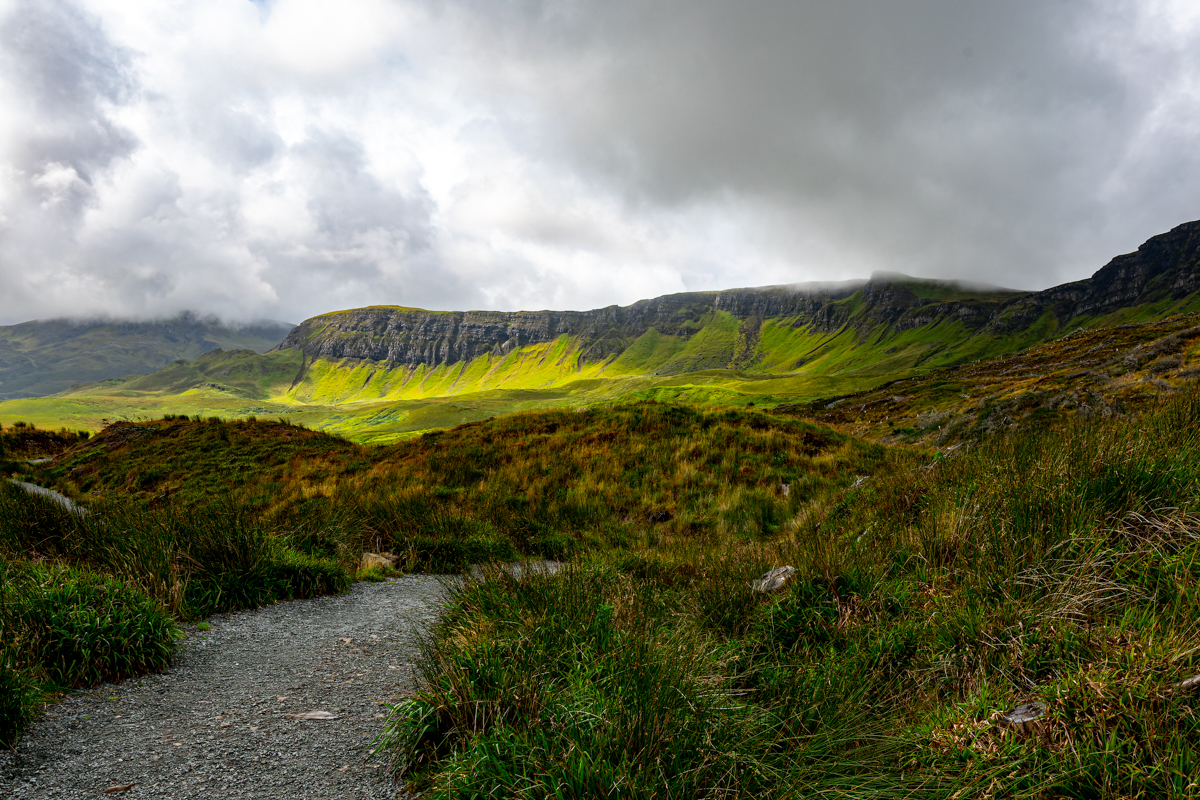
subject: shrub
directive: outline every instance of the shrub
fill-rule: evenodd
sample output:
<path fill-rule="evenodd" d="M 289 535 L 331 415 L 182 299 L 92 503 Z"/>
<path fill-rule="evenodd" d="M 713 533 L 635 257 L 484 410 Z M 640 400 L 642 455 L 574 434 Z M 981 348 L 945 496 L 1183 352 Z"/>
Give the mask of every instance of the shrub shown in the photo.
<path fill-rule="evenodd" d="M 170 664 L 177 641 L 178 629 L 170 617 L 145 596 L 110 578 L 66 569 L 35 569 L 14 587 L 19 593 L 8 597 L 7 602 L 16 608 L 17 625 L 21 628 L 23 659 L 38 665 L 50 683 L 64 688 L 93 686 L 104 681 L 115 681 L 163 669 Z"/>

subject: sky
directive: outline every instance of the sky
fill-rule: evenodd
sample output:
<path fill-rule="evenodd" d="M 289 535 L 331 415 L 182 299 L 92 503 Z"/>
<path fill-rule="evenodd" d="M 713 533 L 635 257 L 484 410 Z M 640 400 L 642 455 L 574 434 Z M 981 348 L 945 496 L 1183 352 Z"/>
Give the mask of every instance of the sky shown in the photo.
<path fill-rule="evenodd" d="M 0 0 L 0 324 L 61 316 L 161 318 L 188 310 L 241 322 L 264 318 L 293 322 L 327 311 L 378 304 L 444 309 L 588 309 L 676 292 L 868 277 L 877 269 L 1035 290 L 1084 277 L 1151 236 L 1200 216 L 1200 5 L 1191 0 L 558 0 Z"/>

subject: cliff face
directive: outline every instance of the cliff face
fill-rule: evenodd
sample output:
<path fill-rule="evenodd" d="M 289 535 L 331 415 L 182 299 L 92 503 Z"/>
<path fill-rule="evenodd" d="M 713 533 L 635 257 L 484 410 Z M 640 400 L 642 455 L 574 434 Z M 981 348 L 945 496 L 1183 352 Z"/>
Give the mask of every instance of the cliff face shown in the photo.
<path fill-rule="evenodd" d="M 491 353 L 505 353 L 522 346 L 551 341 L 564 334 L 580 337 L 588 359 L 602 359 L 616 354 L 652 328 L 662 334 L 687 338 L 698 331 L 712 312 L 725 311 L 740 319 L 802 316 L 808 319 L 826 319 L 833 327 L 844 323 L 844 315 L 821 313 L 835 301 L 850 297 L 863 283 L 825 287 L 785 287 L 677 294 L 641 301 L 626 307 L 615 306 L 589 311 L 490 312 L 434 312 L 411 308 L 373 307 L 315 317 L 301 324 L 279 345 L 280 349 L 297 348 L 310 357 L 367 359 L 405 366 L 451 364 Z"/>
<path fill-rule="evenodd" d="M 746 364 L 764 319 L 775 319 L 829 334 L 849 325 L 864 334 L 882 324 L 902 331 L 950 317 L 961 319 L 971 330 L 982 326 L 1010 293 L 995 293 L 991 298 L 946 302 L 921 299 L 901 281 L 914 282 L 910 277 L 882 275 L 869 280 L 831 285 L 790 286 L 675 294 L 638 302 L 626 307 L 613 306 L 590 311 L 490 312 L 438 312 L 398 307 L 372 307 L 314 317 L 297 326 L 278 347 L 300 349 L 308 358 L 361 359 L 405 366 L 453 364 L 487 354 L 503 354 L 522 346 L 551 341 L 566 333 L 581 340 L 585 359 L 600 360 L 618 354 L 652 328 L 658 333 L 687 339 L 699 331 L 714 312 L 727 312 L 742 323 L 745 354 L 733 360 Z"/>
<path fill-rule="evenodd" d="M 996 315 L 992 326 L 1001 331 L 1018 329 L 1032 323 L 1049 308 L 1059 320 L 1100 316 L 1131 306 L 1167 299 L 1179 300 L 1200 289 L 1200 221 L 1186 223 L 1146 241 L 1133 253 L 1117 256 L 1090 278 L 1054 287 L 1013 301 Z"/>
<path fill-rule="evenodd" d="M 491 312 L 438 312 L 396 307 L 373 307 L 318 316 L 295 327 L 278 348 L 301 350 L 307 358 L 361 359 L 408 367 L 451 364 L 489 354 L 504 354 L 522 346 L 552 341 L 565 333 L 579 340 L 586 360 L 601 360 L 618 354 L 649 330 L 686 339 L 699 332 L 715 312 L 726 312 L 741 322 L 741 345 L 731 364 L 746 365 L 763 320 L 773 319 L 826 334 L 848 328 L 864 337 L 882 327 L 896 333 L 948 321 L 958 321 L 970 332 L 1003 334 L 1032 325 L 1050 308 L 1059 321 L 1105 314 L 1126 307 L 1169 297 L 1177 299 L 1196 291 L 1200 282 L 1200 222 L 1193 221 L 1147 241 L 1135 253 L 1119 256 L 1090 278 L 1032 294 L 917 280 L 900 275 L 876 274 L 871 280 L 828 285 L 800 285 L 677 294 L 589 311 Z"/>

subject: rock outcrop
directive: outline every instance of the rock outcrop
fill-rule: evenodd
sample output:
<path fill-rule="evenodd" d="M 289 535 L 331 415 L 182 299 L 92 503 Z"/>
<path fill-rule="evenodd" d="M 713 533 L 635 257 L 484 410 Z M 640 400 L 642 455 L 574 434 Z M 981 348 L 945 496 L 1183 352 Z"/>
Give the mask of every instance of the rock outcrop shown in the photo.
<path fill-rule="evenodd" d="M 1082 317 L 1096 317 L 1132 306 L 1167 299 L 1179 300 L 1197 291 L 1200 286 L 1200 221 L 1183 224 L 1166 233 L 1153 237 L 1141 245 L 1136 252 L 1117 256 L 1088 279 L 1064 284 L 1014 300 L 995 314 L 991 326 L 1002 332 L 1019 329 L 1031 324 L 1049 310 L 1061 321 Z"/>
<path fill-rule="evenodd" d="M 295 328 L 278 347 L 301 349 L 309 358 L 360 359 L 405 366 L 453 364 L 487 354 L 503 354 L 522 346 L 552 341 L 565 333 L 582 341 L 585 360 L 601 360 L 620 353 L 648 330 L 685 339 L 700 331 L 716 312 L 726 312 L 745 324 L 752 339 L 763 319 L 782 318 L 797 326 L 810 326 L 818 332 L 834 332 L 853 322 L 864 330 L 880 323 L 904 323 L 907 314 L 930 305 L 899 284 L 893 285 L 896 276 L 878 276 L 872 280 L 829 285 L 817 284 L 675 294 L 638 302 L 628 307 L 615 306 L 589 311 L 496 312 L 492 311 L 444 312 L 399 307 L 371 307 L 313 317 Z M 953 313 L 973 318 L 1000 300 L 991 303 L 957 304 L 953 310 L 942 309 L 937 316 Z M 861 291 L 865 302 L 860 308 L 847 301 Z M 925 322 L 918 310 L 918 318 L 909 327 Z"/>

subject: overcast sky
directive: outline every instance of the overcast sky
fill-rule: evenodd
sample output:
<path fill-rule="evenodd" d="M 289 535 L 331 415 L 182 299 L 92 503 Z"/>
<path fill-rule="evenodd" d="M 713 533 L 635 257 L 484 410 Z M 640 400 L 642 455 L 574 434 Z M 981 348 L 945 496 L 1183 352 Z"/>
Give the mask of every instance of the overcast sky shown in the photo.
<path fill-rule="evenodd" d="M 864 277 L 880 269 L 1036 289 L 1088 276 L 1115 255 L 1200 214 L 1200 9 L 1195 0 L 779 0 L 461 0 L 0 0 L 0 323 L 68 315 L 159 317 L 190 309 L 234 319 L 271 318 L 294 322 L 321 312 L 376 303 L 447 309 L 585 309 L 681 291 Z"/>

